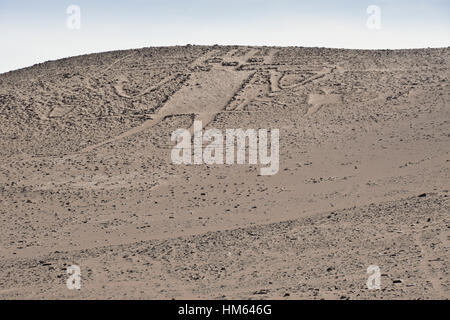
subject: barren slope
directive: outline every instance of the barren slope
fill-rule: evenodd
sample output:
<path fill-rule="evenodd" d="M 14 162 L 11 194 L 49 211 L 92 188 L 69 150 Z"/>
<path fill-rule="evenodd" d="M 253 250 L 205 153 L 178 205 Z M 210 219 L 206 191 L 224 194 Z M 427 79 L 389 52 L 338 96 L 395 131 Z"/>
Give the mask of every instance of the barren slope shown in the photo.
<path fill-rule="evenodd" d="M 192 46 L 109 52 L 54 61 L 0 75 L 0 296 L 4 298 L 180 298 L 184 297 L 243 298 L 449 298 L 448 243 L 449 121 L 449 49 L 376 51 L 299 48 Z M 280 172 L 274 176 L 260 176 L 257 165 L 176 166 L 170 162 L 171 132 L 179 128 L 190 128 L 196 118 L 209 128 L 280 128 Z M 82 270 L 83 287 L 78 293 L 65 288 L 65 265 L 78 264 Z M 368 265 L 380 265 L 382 276 L 382 291 L 369 291 L 366 286 Z"/>

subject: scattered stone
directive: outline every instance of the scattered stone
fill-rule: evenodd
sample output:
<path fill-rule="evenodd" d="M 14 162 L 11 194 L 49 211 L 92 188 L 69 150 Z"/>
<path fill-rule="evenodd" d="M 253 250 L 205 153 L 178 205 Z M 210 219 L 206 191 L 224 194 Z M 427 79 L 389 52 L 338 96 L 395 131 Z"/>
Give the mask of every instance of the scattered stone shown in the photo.
<path fill-rule="evenodd" d="M 266 294 L 270 291 L 266 289 L 261 289 L 263 290 L 256 291 L 252 294 L 262 295 Z"/>
<path fill-rule="evenodd" d="M 417 196 L 420 198 L 422 198 L 427 196 L 427 194 L 425 193 L 423 193 Z"/>

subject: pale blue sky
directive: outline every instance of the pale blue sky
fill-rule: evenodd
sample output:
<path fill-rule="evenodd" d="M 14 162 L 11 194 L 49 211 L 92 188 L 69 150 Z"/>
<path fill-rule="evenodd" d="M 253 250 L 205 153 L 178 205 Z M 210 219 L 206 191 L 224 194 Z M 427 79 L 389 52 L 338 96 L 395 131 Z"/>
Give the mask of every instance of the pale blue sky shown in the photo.
<path fill-rule="evenodd" d="M 450 46 L 450 0 L 353 0 L 316 0 L 312 1 L 286 0 L 120 0 L 113 1 L 63 0 L 46 1 L 25 0 L 0 0 L 0 73 L 50 60 L 87 53 L 152 46 L 195 44 L 309 46 L 368 49 L 438 47 Z M 71 3 L 81 8 L 81 30 L 69 30 L 66 25 L 67 16 L 66 9 Z M 369 30 L 365 24 L 369 16 L 366 11 L 368 5 L 378 5 L 381 10 L 381 30 Z"/>

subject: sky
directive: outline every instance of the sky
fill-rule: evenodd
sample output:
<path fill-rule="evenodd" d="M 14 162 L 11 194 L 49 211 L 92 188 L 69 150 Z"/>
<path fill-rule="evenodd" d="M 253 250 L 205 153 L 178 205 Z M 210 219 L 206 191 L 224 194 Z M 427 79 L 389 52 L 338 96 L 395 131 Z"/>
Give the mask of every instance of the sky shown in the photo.
<path fill-rule="evenodd" d="M 450 47 L 450 0 L 338 0 L 220 0 L 68 0 L 0 0 L 0 73 L 51 60 L 89 53 L 135 48 L 192 44 L 205 45 L 253 45 L 323 47 L 359 49 L 390 49 L 436 47 Z M 80 10 L 70 11 L 72 4 Z"/>

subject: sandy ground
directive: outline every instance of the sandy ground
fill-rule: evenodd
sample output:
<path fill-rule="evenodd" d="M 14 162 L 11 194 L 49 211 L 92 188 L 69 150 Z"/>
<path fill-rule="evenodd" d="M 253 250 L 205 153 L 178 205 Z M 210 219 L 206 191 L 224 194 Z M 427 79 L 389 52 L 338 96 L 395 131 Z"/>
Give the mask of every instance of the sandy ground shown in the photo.
<path fill-rule="evenodd" d="M 337 299 L 450 299 L 449 256 L 449 179 L 450 167 L 449 48 L 388 51 L 366 51 L 308 48 L 191 46 L 108 52 L 53 61 L 0 75 L 0 299 L 116 298 Z M 178 128 L 192 129 L 193 120 L 201 120 L 206 128 L 280 129 L 280 171 L 275 176 L 260 176 L 258 165 L 174 165 L 171 161 L 171 133 Z M 74 263 L 81 268 L 82 290 L 68 290 L 66 268 Z M 369 290 L 366 285 L 369 265 L 381 267 L 381 290 Z"/>

